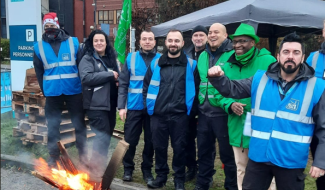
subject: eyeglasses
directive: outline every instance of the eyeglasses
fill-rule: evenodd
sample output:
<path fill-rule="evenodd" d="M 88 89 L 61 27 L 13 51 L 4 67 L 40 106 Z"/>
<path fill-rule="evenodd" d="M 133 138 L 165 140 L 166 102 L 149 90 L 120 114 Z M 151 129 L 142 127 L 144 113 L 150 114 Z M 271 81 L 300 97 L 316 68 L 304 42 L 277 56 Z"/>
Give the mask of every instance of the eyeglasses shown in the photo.
<path fill-rule="evenodd" d="M 239 41 L 235 40 L 232 41 L 233 45 L 236 45 L 238 43 L 241 45 L 245 44 L 247 42 L 253 41 L 248 39 L 244 40 L 240 39 L 242 40 L 237 40 Z"/>

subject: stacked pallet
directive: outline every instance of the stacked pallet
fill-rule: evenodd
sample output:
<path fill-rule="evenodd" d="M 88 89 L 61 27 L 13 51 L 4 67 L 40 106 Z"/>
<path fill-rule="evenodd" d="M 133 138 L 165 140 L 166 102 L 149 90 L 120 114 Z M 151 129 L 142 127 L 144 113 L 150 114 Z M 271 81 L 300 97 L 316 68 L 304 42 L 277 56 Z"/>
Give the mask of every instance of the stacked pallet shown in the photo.
<path fill-rule="evenodd" d="M 13 96 L 12 107 L 15 113 L 15 117 L 18 121 L 18 126 L 13 128 L 13 136 L 22 136 L 21 140 L 23 144 L 36 143 L 47 144 L 48 135 L 47 132 L 47 125 L 45 117 L 45 102 L 46 98 L 41 94 L 30 93 L 21 91 L 12 91 Z M 65 109 L 62 113 L 60 126 L 61 142 L 62 144 L 66 144 L 70 143 L 75 142 L 75 130 L 74 128 L 67 110 Z M 87 124 L 87 138 L 95 136 Z M 85 117 L 86 123 L 88 123 L 88 119 Z"/>

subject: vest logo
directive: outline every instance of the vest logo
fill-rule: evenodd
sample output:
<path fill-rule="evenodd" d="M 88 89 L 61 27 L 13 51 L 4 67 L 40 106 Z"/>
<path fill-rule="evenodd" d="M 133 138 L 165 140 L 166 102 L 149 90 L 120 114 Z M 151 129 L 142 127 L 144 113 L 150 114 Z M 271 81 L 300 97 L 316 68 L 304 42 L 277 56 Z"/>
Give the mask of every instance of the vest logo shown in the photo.
<path fill-rule="evenodd" d="M 299 102 L 301 101 L 294 99 L 291 98 L 289 101 L 289 102 L 286 106 L 286 108 L 290 110 L 295 111 L 297 110 L 299 106 Z"/>
<path fill-rule="evenodd" d="M 226 64 L 222 62 L 221 63 L 220 61 L 219 66 L 224 66 Z"/>
<path fill-rule="evenodd" d="M 67 53 L 63 53 L 62 56 L 62 60 L 65 61 L 69 61 L 70 60 L 70 56 L 69 55 L 71 54 Z"/>

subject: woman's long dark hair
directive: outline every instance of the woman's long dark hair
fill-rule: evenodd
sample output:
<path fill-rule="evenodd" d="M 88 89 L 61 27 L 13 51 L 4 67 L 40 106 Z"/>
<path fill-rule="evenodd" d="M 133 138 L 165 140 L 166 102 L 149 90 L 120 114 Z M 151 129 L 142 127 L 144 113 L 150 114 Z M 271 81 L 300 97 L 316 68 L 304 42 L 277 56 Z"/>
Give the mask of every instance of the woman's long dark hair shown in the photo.
<path fill-rule="evenodd" d="M 94 51 L 93 43 L 93 39 L 96 34 L 101 34 L 105 36 L 106 44 L 107 44 L 106 46 L 105 53 L 109 59 L 110 63 L 114 63 L 114 65 L 117 65 L 116 60 L 116 56 L 115 52 L 113 48 L 110 44 L 109 38 L 108 37 L 104 31 L 100 30 L 97 29 L 97 30 L 92 31 L 88 37 L 85 42 L 84 50 L 85 54 L 92 56 L 95 50 Z"/>

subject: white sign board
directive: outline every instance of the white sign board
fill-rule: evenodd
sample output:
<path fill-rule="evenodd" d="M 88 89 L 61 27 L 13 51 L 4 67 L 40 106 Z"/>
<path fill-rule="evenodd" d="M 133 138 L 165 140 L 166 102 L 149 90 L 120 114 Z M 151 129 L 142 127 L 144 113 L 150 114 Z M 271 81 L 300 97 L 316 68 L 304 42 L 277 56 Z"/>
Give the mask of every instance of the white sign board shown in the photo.
<path fill-rule="evenodd" d="M 26 73 L 26 69 L 33 67 L 33 62 L 31 58 L 31 44 L 35 41 L 41 40 L 42 33 L 41 0 L 7 0 L 7 14 L 9 33 L 14 34 L 9 36 L 12 45 L 12 41 L 16 46 L 10 48 L 17 48 L 16 54 L 11 53 L 11 82 L 13 91 L 23 90 L 25 77 Z"/>

